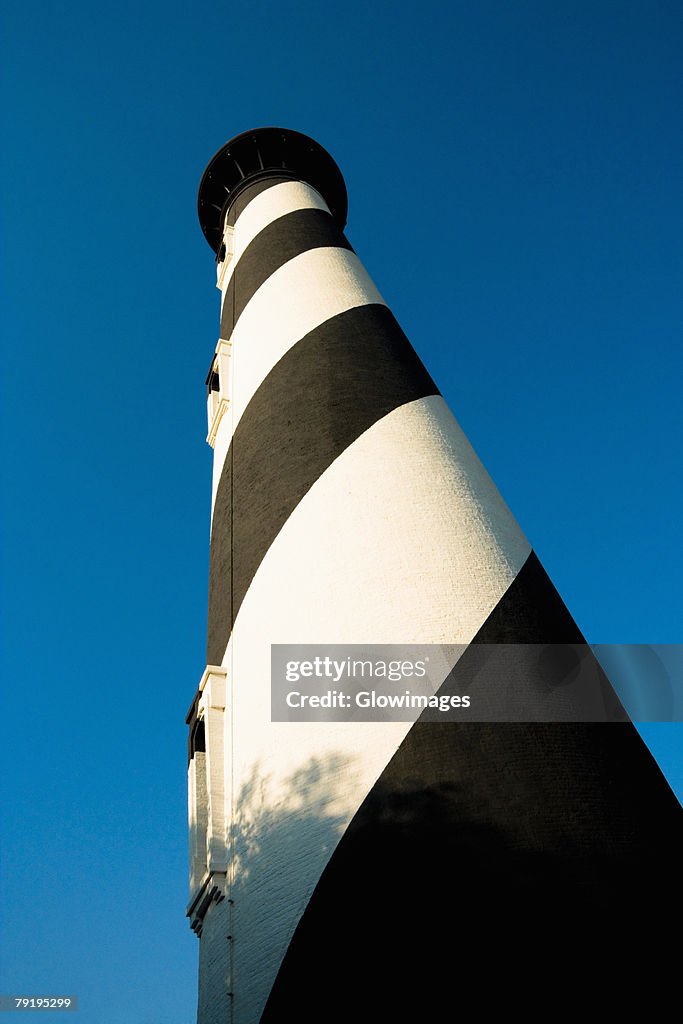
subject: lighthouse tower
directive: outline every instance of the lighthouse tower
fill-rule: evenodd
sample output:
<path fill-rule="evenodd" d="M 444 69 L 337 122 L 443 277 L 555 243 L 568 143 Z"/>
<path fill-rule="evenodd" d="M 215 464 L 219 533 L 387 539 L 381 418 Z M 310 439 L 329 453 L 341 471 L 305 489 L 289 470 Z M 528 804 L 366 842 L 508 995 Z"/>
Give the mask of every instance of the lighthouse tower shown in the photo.
<path fill-rule="evenodd" d="M 190 924 L 199 937 L 199 1024 L 403 1019 L 450 1020 L 460 985 L 486 985 L 478 995 L 490 1008 L 499 1000 L 534 999 L 526 974 L 565 979 L 579 956 L 578 974 L 595 968 L 594 954 L 608 950 L 672 875 L 674 839 L 680 840 L 678 805 L 631 723 L 272 722 L 270 706 L 271 644 L 289 644 L 558 644 L 582 643 L 579 631 L 503 500 L 346 236 L 347 195 L 340 169 L 321 145 L 294 131 L 266 127 L 237 136 L 212 158 L 199 185 L 199 219 L 214 252 L 221 298 L 220 333 L 207 377 L 208 439 L 213 451 L 207 662 L 189 713 Z"/>

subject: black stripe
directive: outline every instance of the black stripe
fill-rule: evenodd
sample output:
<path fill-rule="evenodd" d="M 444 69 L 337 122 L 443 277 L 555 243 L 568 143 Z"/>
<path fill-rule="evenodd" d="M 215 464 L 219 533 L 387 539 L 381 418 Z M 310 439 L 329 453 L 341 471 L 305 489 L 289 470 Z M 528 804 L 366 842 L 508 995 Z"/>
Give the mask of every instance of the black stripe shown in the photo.
<path fill-rule="evenodd" d="M 513 582 L 474 637 L 473 643 L 488 644 L 498 643 L 505 644 L 515 643 L 536 644 L 544 643 L 573 644 L 583 643 L 584 638 L 533 550 Z"/>
<path fill-rule="evenodd" d="M 345 311 L 315 328 L 282 357 L 252 398 L 239 423 L 225 461 L 215 501 L 211 538 L 207 664 L 221 664 L 233 623 L 247 589 L 265 553 L 291 512 L 316 480 L 342 452 L 368 428 L 399 405 L 439 392 L 390 311 L 384 305 L 370 304 Z"/>
<path fill-rule="evenodd" d="M 464 655 L 444 682 L 439 693 L 447 696 L 469 691 L 469 681 L 476 679 L 478 693 L 488 690 L 498 708 L 502 708 L 512 680 L 522 673 L 525 687 L 524 702 L 530 713 L 549 711 L 551 722 L 554 696 L 562 706 L 564 685 L 581 665 L 581 674 L 588 689 L 574 692 L 579 708 L 584 707 L 587 721 L 607 721 L 611 722 L 628 720 L 626 714 L 573 619 L 533 550 L 511 585 L 478 631 Z M 417 723 L 438 723 L 440 716 L 432 711 L 424 711 Z"/>
<path fill-rule="evenodd" d="M 221 319 L 221 337 L 228 340 L 240 315 L 257 290 L 273 273 L 290 260 L 307 251 L 322 247 L 337 247 L 353 251 L 348 241 L 329 213 L 318 209 L 302 209 L 285 215 L 273 221 L 258 234 L 240 257 L 228 284 Z"/>
<path fill-rule="evenodd" d="M 353 1019 L 360 1004 L 363 1019 L 451 1020 L 456 989 L 462 984 L 506 1015 L 523 978 L 523 1006 L 533 1004 L 534 978 L 557 990 L 570 977 L 573 991 L 588 991 L 596 966 L 618 977 L 632 953 L 655 956 L 637 937 L 633 921 L 648 919 L 647 942 L 656 944 L 657 916 L 677 886 L 683 841 L 681 809 L 633 725 L 625 724 L 435 724 L 416 722 L 343 835 L 312 896 L 290 944 L 263 1015 L 261 1024 L 276 1024 L 292 1011 L 303 1024 L 316 1020 L 333 990 L 336 1019 Z M 574 643 L 580 632 L 533 554 L 460 661 L 460 681 L 467 675 L 467 656 L 481 651 L 476 643 Z M 412 1019 L 405 1010 L 416 1002 L 420 1013 Z"/>

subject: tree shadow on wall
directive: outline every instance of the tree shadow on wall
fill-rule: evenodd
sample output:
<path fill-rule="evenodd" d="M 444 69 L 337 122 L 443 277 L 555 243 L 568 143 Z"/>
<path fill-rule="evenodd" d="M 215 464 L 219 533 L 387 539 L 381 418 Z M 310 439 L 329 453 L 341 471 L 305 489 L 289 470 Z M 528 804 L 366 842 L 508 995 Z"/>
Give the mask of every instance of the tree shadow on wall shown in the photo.
<path fill-rule="evenodd" d="M 242 785 L 236 798 L 231 848 L 235 864 L 234 879 L 237 887 L 255 874 L 267 868 L 276 849 L 279 859 L 287 861 L 298 854 L 304 835 L 308 844 L 324 853 L 334 847 L 344 819 L 338 811 L 343 794 L 344 775 L 350 764 L 349 759 L 339 755 L 331 755 L 326 758 L 314 758 L 285 778 L 274 794 L 272 776 L 263 773 L 258 764 L 254 766 L 247 780 Z"/>
<path fill-rule="evenodd" d="M 234 995 L 245 1006 L 263 1004 L 298 922 L 350 816 L 344 809 L 344 788 L 352 762 L 347 758 L 333 753 L 325 758 L 313 758 L 278 783 L 257 764 L 238 791 L 231 831 L 231 888 L 234 941 L 240 948 L 235 957 Z"/>

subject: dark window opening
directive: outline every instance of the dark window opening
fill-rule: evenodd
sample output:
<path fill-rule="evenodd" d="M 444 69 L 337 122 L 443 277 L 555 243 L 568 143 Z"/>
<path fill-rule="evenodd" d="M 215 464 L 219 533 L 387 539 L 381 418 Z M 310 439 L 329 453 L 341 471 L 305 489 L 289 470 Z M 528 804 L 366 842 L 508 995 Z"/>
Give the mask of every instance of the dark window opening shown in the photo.
<path fill-rule="evenodd" d="M 205 733 L 205 724 L 203 718 L 195 722 L 191 735 L 191 756 L 197 752 L 206 752 Z"/>
<path fill-rule="evenodd" d="M 219 373 L 213 368 L 209 373 L 206 383 L 208 393 L 220 391 L 220 382 Z"/>

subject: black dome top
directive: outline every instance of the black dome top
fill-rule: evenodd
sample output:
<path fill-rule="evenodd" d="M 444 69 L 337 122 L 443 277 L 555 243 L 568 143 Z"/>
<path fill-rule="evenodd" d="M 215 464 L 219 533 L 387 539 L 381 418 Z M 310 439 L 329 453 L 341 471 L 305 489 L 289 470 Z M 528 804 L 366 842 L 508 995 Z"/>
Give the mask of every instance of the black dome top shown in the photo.
<path fill-rule="evenodd" d="M 324 148 L 306 135 L 287 129 L 268 127 L 245 132 L 233 138 L 214 155 L 203 174 L 198 193 L 198 214 L 203 233 L 214 251 L 218 251 L 221 242 L 225 215 L 229 207 L 246 186 L 257 180 L 275 175 L 304 181 L 316 188 L 326 201 L 334 218 L 343 230 L 346 223 L 348 202 L 345 184 L 338 166 Z"/>

